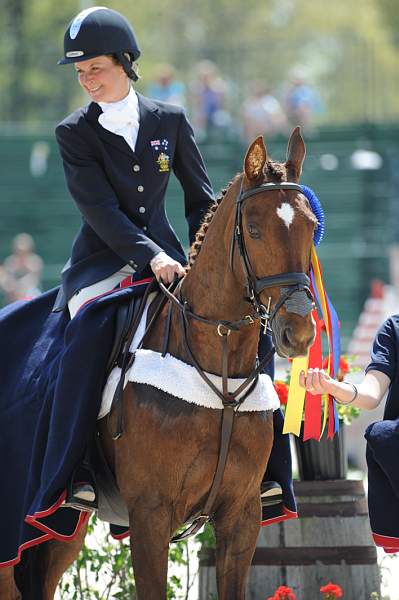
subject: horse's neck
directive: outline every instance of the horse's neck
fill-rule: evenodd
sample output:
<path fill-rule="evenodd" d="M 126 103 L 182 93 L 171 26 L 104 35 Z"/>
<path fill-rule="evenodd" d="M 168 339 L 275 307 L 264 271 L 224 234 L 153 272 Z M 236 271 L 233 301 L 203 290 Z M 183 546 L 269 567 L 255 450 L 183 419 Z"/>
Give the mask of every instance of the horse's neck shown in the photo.
<path fill-rule="evenodd" d="M 193 312 L 213 321 L 225 320 L 234 321 L 241 319 L 251 309 L 244 298 L 245 289 L 232 272 L 229 263 L 228 250 L 223 246 L 220 253 L 212 243 L 208 245 L 205 239 L 204 245 L 181 286 L 181 295 L 187 302 Z"/>
<path fill-rule="evenodd" d="M 226 233 L 233 230 L 233 218 L 229 218 L 226 207 L 219 207 L 218 212 L 214 217 L 210 225 L 201 249 L 194 263 L 181 285 L 181 297 L 186 301 L 192 312 L 211 321 L 239 321 L 252 312 L 252 308 L 244 298 L 245 289 L 243 284 L 232 271 L 229 264 L 229 251 L 228 247 L 229 237 Z M 222 355 L 221 338 L 217 331 L 217 326 L 202 323 L 189 318 L 188 341 L 198 361 L 204 370 L 221 373 Z M 228 337 L 230 375 L 237 376 L 248 374 L 254 366 L 259 338 L 259 326 L 257 322 L 250 325 L 244 325 L 237 331 L 232 332 Z M 184 345 L 183 334 L 178 314 L 174 314 L 174 334 L 171 343 L 175 346 L 170 350 L 188 361 Z"/>

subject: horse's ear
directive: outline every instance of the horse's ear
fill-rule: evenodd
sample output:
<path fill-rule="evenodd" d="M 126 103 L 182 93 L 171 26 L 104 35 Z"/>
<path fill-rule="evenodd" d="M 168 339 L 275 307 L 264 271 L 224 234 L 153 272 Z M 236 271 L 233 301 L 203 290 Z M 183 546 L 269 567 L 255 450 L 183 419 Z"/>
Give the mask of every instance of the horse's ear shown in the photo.
<path fill-rule="evenodd" d="M 250 180 L 257 179 L 263 172 L 263 168 L 267 159 L 267 151 L 264 142 L 263 137 L 259 135 L 251 145 L 248 150 L 245 157 L 244 164 L 244 169 L 246 177 Z"/>
<path fill-rule="evenodd" d="M 299 181 L 302 171 L 302 166 L 306 153 L 306 147 L 300 131 L 300 127 L 298 126 L 293 131 L 290 137 L 287 148 L 287 157 L 286 164 L 288 180 L 295 182 Z"/>

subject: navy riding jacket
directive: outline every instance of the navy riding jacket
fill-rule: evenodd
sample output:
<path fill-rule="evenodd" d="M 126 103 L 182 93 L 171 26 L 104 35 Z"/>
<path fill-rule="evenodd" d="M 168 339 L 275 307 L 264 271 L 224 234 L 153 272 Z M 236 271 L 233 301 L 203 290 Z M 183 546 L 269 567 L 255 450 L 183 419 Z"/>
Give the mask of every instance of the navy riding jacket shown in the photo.
<path fill-rule="evenodd" d="M 124 138 L 103 128 L 97 120 L 103 109 L 94 101 L 70 115 L 56 127 L 56 136 L 63 162 L 67 186 L 82 215 L 82 224 L 74 241 L 70 259 L 62 271 L 62 286 L 53 310 L 61 310 L 77 291 L 104 279 L 128 264 L 137 272 L 151 274 L 148 263 L 161 249 L 179 262 L 186 262 L 184 251 L 166 216 L 164 203 L 167 186 L 172 169 L 179 180 L 184 191 L 185 213 L 189 228 L 189 238 L 192 242 L 204 214 L 213 200 L 213 193 L 200 152 L 195 142 L 192 129 L 181 107 L 149 99 L 138 94 L 140 124 L 134 153 Z"/>

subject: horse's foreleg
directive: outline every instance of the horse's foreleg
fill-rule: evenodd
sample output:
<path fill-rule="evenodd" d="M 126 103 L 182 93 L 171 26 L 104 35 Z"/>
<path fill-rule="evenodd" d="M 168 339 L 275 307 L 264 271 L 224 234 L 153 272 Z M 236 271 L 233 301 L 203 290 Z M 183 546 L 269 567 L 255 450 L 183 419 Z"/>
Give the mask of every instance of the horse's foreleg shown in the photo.
<path fill-rule="evenodd" d="M 219 600 L 245 600 L 245 586 L 248 572 L 255 549 L 260 525 L 261 508 L 260 503 L 260 497 L 258 494 L 248 502 L 239 513 L 233 513 L 228 510 L 221 510 L 220 515 L 216 514 L 215 523 L 216 545 L 216 569 L 218 593 Z"/>
<path fill-rule="evenodd" d="M 0 568 L 0 596 L 1 600 L 21 600 L 21 596 L 15 584 L 14 579 L 14 567 L 6 567 L 4 568 Z"/>
<path fill-rule="evenodd" d="M 131 545 L 131 551 L 137 596 L 137 600 L 166 600 L 168 557 L 169 543 L 171 535 L 171 514 L 160 504 L 150 510 L 148 506 L 139 508 L 138 506 L 130 513 Z"/>
<path fill-rule="evenodd" d="M 40 559 L 40 563 L 43 585 L 43 600 L 53 600 L 56 589 L 62 576 L 72 563 L 76 560 L 83 545 L 85 536 L 87 531 L 87 522 L 81 528 L 75 539 L 69 542 L 64 542 L 56 540 L 51 540 L 40 547 L 41 554 Z"/>

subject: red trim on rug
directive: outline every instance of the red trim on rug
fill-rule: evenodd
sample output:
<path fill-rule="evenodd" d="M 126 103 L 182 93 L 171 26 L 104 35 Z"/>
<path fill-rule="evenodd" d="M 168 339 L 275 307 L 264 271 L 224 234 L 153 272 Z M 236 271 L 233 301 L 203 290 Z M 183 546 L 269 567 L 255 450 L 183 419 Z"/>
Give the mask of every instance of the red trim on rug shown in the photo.
<path fill-rule="evenodd" d="M 49 508 L 43 511 L 35 512 L 34 515 L 27 515 L 25 519 L 26 522 L 28 518 L 29 519 L 44 518 L 54 513 L 61 505 L 64 501 L 66 497 L 66 490 L 64 490 L 58 500 Z"/>
<path fill-rule="evenodd" d="M 116 540 L 118 540 L 120 541 L 130 536 L 130 530 L 128 530 L 128 531 L 122 534 L 112 534 L 111 532 L 111 537 Z"/>
<path fill-rule="evenodd" d="M 374 541 L 377 546 L 381 546 L 385 548 L 390 550 L 392 552 L 399 552 L 399 538 L 397 537 L 386 536 L 378 534 L 372 532 L 372 534 Z"/>
<path fill-rule="evenodd" d="M 79 519 L 74 532 L 70 535 L 66 535 L 60 534 L 42 523 L 31 516 L 28 516 L 24 519 L 27 523 L 46 533 L 51 537 L 59 541 L 70 541 L 74 539 L 79 532 L 82 526 L 88 519 L 91 513 L 87 511 L 80 511 Z"/>
<path fill-rule="evenodd" d="M 43 535 L 37 538 L 30 540 L 19 546 L 17 557 L 8 561 L 0 563 L 0 568 L 13 566 L 19 563 L 21 559 L 21 555 L 24 550 L 52 539 L 56 539 L 60 541 L 72 541 L 78 534 L 82 526 L 90 516 L 90 512 L 84 511 L 80 511 L 80 515 L 74 532 L 70 535 L 62 535 L 41 523 L 36 519 L 44 518 L 51 515 L 58 510 L 64 501 L 66 496 L 66 490 L 64 490 L 59 499 L 49 508 L 43 511 L 39 511 L 31 515 L 26 515 L 25 522 L 43 532 Z"/>
<path fill-rule="evenodd" d="M 121 281 L 118 286 L 108 291 L 91 298 L 82 304 L 79 308 L 76 314 L 83 308 L 92 302 L 98 299 L 109 295 L 117 290 L 117 289 L 129 287 L 133 287 L 147 283 L 153 282 L 154 277 L 144 278 L 146 279 L 135 281 L 130 282 L 132 283 L 124 283 L 128 281 L 126 280 L 132 279 L 132 276 L 128 276 L 128 277 Z"/>
<path fill-rule="evenodd" d="M 19 563 L 21 559 L 21 555 L 23 551 L 31 547 L 39 544 L 49 540 L 51 537 L 48 533 L 40 537 L 30 541 L 26 542 L 19 547 L 17 557 L 9 561 L 4 562 L 0 563 L 0 568 L 3 568 L 13 566 Z"/>
<path fill-rule="evenodd" d="M 275 517 L 268 519 L 262 520 L 260 524 L 262 527 L 287 520 L 289 519 L 298 518 L 298 513 L 296 512 L 291 511 L 287 508 L 284 505 L 283 508 L 284 514 L 277 517 Z"/>

